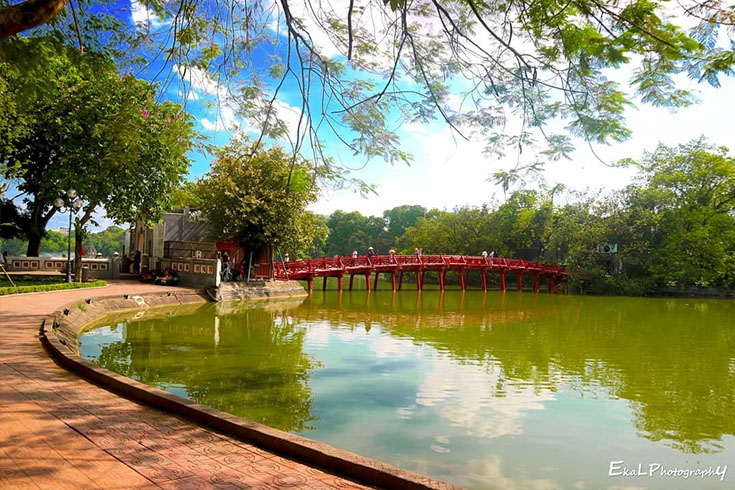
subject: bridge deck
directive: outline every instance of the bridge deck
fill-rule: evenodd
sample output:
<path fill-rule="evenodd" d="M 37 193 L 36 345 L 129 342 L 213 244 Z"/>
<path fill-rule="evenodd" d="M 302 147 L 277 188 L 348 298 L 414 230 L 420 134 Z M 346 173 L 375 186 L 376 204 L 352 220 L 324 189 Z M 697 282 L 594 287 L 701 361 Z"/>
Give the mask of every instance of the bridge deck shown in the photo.
<path fill-rule="evenodd" d="M 566 268 L 516 259 L 496 258 L 492 259 L 475 256 L 451 255 L 369 255 L 355 257 L 339 257 L 291 261 L 286 263 L 276 263 L 275 274 L 276 279 L 285 279 L 306 280 L 311 293 L 315 277 L 324 277 L 323 288 L 326 288 L 326 277 L 337 277 L 339 290 L 342 291 L 342 279 L 345 274 L 350 274 L 350 291 L 352 287 L 354 274 L 365 275 L 369 290 L 371 274 L 375 274 L 374 289 L 377 288 L 379 274 L 391 274 L 392 290 L 401 289 L 403 274 L 407 272 L 415 273 L 417 289 L 422 290 L 425 271 L 438 271 L 440 289 L 444 291 L 446 271 L 453 270 L 458 271 L 462 290 L 466 290 L 467 276 L 471 270 L 481 271 L 483 290 L 487 290 L 487 272 L 499 273 L 500 279 L 500 290 L 506 290 L 505 275 L 509 270 L 518 276 L 518 289 L 522 289 L 522 279 L 525 274 L 534 277 L 534 290 L 539 291 L 539 276 L 548 278 L 550 292 L 555 291 L 556 281 L 567 276 Z M 396 287 L 396 275 L 399 281 Z"/>

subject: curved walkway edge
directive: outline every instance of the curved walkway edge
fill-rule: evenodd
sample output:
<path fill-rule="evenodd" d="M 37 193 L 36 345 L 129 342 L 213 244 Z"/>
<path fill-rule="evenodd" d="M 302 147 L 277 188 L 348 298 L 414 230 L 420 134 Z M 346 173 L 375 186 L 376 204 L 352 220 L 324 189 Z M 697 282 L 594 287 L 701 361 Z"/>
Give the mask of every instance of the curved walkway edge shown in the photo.
<path fill-rule="evenodd" d="M 118 282 L 103 291 L 71 291 L 66 295 L 55 294 L 52 301 L 47 297 L 0 299 L 0 482 L 2 488 L 270 488 L 364 488 L 355 481 L 386 488 L 454 488 L 450 485 L 299 436 L 286 433 L 206 407 L 116 374 L 85 361 L 76 354 L 76 334 L 83 325 L 109 312 L 159 304 L 175 304 L 205 300 L 191 290 Z M 75 376 L 51 362 L 38 341 L 39 324 L 42 344 L 62 365 L 103 386 L 104 389 Z M 136 399 L 166 412 L 139 405 L 126 398 Z M 67 323 L 75 328 L 51 328 Z M 117 397 L 107 390 L 115 391 L 127 398 Z M 212 427 L 215 432 L 199 426 Z"/>

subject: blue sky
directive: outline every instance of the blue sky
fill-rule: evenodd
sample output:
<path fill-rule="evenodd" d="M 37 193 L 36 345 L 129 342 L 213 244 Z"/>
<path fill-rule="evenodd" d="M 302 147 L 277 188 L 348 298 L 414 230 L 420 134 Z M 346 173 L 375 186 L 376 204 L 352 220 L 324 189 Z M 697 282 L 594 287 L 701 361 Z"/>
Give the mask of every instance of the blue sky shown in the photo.
<path fill-rule="evenodd" d="M 333 136 L 326 135 L 327 152 L 346 168 L 355 169 L 351 174 L 377 186 L 378 195 L 363 198 L 352 189 L 335 191 L 324 188 L 318 201 L 308 208 L 326 215 L 337 209 L 380 215 L 385 209 L 404 204 L 420 204 L 430 208 L 451 208 L 462 205 L 478 205 L 503 199 L 502 189 L 488 180 L 493 172 L 514 167 L 517 156 L 512 149 L 504 159 L 483 155 L 483 143 L 479 140 L 465 141 L 453 134 L 444 123 L 438 121 L 431 124 L 404 124 L 399 130 L 402 140 L 402 148 L 415 156 L 412 166 L 400 164 L 393 166 L 378 158 L 367 162 L 363 156 L 356 156 Z M 605 161 L 612 162 L 625 157 L 639 158 L 644 150 L 653 150 L 659 142 L 674 146 L 704 135 L 713 143 L 732 147 L 732 130 L 735 126 L 735 79 L 721 79 L 722 87 L 718 89 L 680 77 L 680 83 L 697 91 L 701 103 L 675 112 L 643 105 L 628 109 L 626 116 L 633 135 L 629 141 L 609 146 L 597 145 L 594 151 Z M 227 90 L 198 71 L 189 71 L 186 87 L 176 83 L 169 84 L 164 97 L 181 103 L 184 92 L 188 92 L 187 109 L 196 119 L 195 127 L 213 144 L 225 145 L 232 134 L 231 128 L 236 122 L 247 129 L 246 125 L 225 102 L 208 106 L 218 95 L 221 102 L 227 98 Z M 548 164 L 540 178 L 550 185 L 562 182 L 568 189 L 581 190 L 587 189 L 595 193 L 621 188 L 631 182 L 634 176 L 633 169 L 609 168 L 597 160 L 584 141 L 576 139 L 572 159 Z M 287 124 L 294 128 L 299 116 L 298 97 L 287 85 L 279 98 L 279 109 Z M 133 0 L 131 8 L 121 13 L 130 15 L 129 22 L 152 22 L 152 27 L 157 27 L 155 20 L 150 20 L 144 8 Z M 211 155 L 193 154 L 190 178 L 196 178 L 207 171 Z M 608 71 L 609 77 L 626 87 L 630 70 Z M 53 219 L 50 228 L 63 226 L 64 218 Z M 317 40 L 331 55 L 327 40 Z M 108 220 L 99 219 L 102 229 L 110 224 Z"/>

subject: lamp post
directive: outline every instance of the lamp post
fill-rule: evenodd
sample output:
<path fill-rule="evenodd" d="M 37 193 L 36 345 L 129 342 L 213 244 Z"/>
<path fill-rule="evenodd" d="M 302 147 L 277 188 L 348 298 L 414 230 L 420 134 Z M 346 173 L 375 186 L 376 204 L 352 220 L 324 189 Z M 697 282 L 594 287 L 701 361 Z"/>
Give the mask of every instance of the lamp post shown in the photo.
<path fill-rule="evenodd" d="M 73 189 L 69 189 L 66 194 L 66 198 L 60 197 L 54 201 L 54 206 L 60 211 L 65 205 L 69 212 L 68 241 L 67 266 L 66 277 L 66 282 L 71 284 L 71 237 L 72 217 L 72 213 L 75 214 L 82 208 L 83 202 L 81 198 L 77 198 L 77 192 Z"/>

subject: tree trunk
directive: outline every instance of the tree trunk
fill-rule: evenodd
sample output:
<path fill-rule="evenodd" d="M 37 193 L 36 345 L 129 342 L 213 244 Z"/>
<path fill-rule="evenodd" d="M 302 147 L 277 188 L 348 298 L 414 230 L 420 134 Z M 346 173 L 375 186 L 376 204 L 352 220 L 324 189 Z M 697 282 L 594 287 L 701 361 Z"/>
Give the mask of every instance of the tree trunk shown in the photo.
<path fill-rule="evenodd" d="M 40 234 L 34 233 L 29 232 L 27 236 L 28 240 L 28 244 L 26 254 L 27 257 L 36 257 L 40 256 L 41 245 L 42 237 Z"/>
<path fill-rule="evenodd" d="M 29 257 L 36 257 L 40 256 L 41 246 L 41 241 L 45 234 L 45 229 L 48 222 L 55 213 L 56 209 L 52 207 L 50 211 L 45 215 L 43 213 L 43 206 L 36 204 L 38 201 L 38 197 L 36 197 L 32 208 L 29 225 L 26 231 L 26 235 L 29 240 L 26 255 Z"/>
<path fill-rule="evenodd" d="M 27 0 L 20 3 L 0 8 L 0 39 L 6 38 L 18 33 L 46 23 L 58 14 L 65 6 L 67 0 Z"/>

